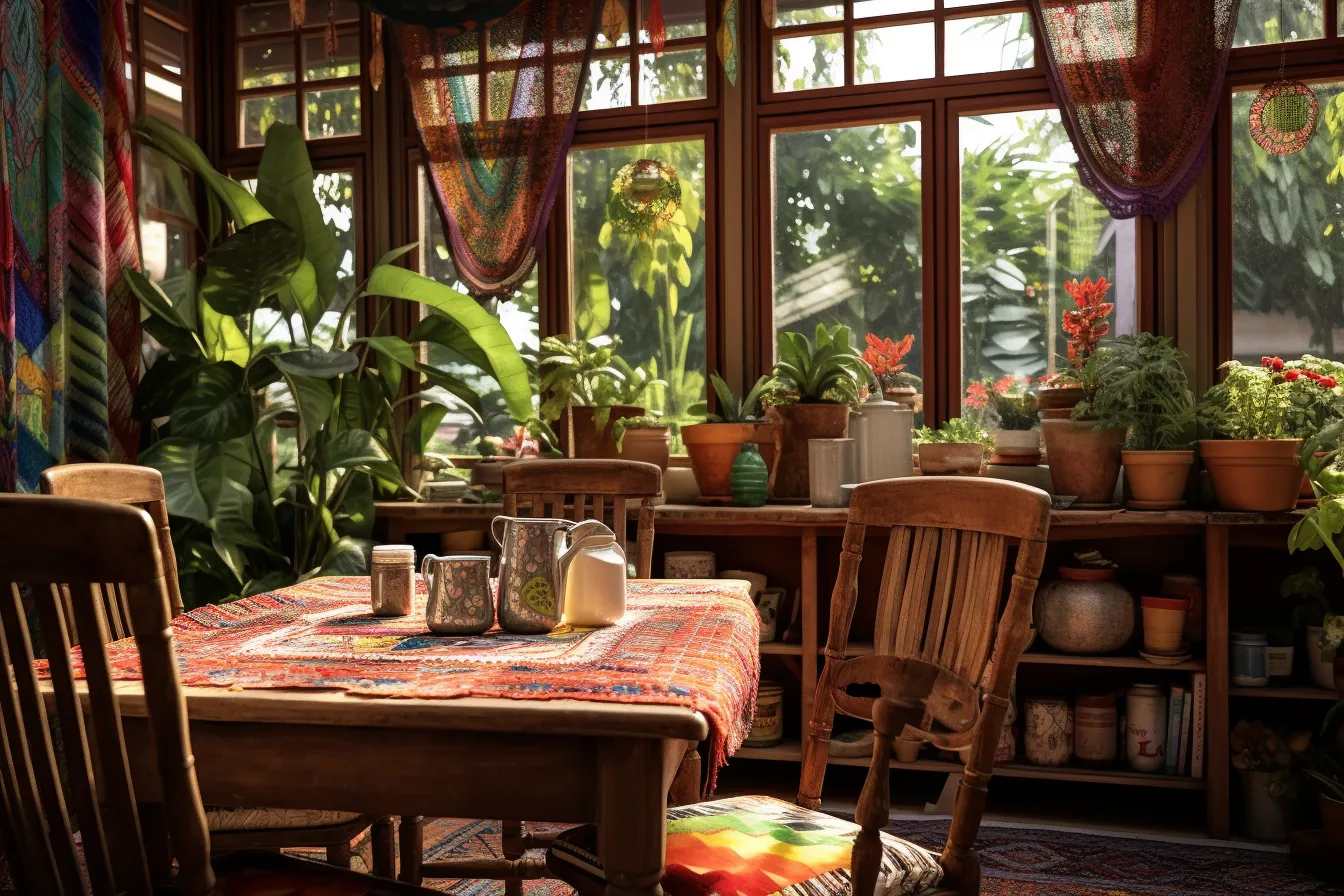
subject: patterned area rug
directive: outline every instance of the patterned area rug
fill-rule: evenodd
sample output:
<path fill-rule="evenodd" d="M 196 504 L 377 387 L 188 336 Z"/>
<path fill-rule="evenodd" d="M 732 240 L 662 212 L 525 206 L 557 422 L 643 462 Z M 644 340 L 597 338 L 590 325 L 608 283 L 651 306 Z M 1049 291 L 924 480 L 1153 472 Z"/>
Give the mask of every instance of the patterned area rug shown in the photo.
<path fill-rule="evenodd" d="M 1344 896 L 1344 892 L 1296 871 L 1286 853 L 1239 845 L 1172 842 L 1137 837 L 1093 835 L 1079 831 L 987 825 L 982 828 L 978 845 L 982 863 L 984 896 L 1298 896 Z M 425 847 L 426 861 L 455 856 L 498 856 L 500 851 L 499 822 L 438 819 L 426 824 Z M 946 820 L 896 820 L 887 830 L 933 850 L 942 846 L 947 830 Z M 425 881 L 427 885 L 458 896 L 503 896 L 502 882 Z M 570 896 L 573 891 L 563 883 L 533 880 L 525 885 L 526 896 Z"/>

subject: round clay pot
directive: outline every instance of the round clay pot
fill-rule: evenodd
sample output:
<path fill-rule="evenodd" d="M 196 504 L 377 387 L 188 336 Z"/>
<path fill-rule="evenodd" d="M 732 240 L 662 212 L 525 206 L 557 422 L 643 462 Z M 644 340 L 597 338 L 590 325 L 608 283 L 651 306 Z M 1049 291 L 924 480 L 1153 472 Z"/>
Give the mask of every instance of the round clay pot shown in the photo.
<path fill-rule="evenodd" d="M 1336 850 L 1344 850 L 1344 802 L 1321 793 L 1318 800 L 1323 823 L 1325 841 Z"/>
<path fill-rule="evenodd" d="M 1145 651 L 1155 654 L 1175 654 L 1181 647 L 1189 605 L 1189 598 L 1145 596 L 1141 600 L 1143 620 L 1143 638 Z"/>
<path fill-rule="evenodd" d="M 700 495 L 704 497 L 725 498 L 731 495 L 731 471 L 733 463 L 753 428 L 753 424 L 737 423 L 703 423 L 682 427 L 681 437 L 689 455 Z"/>
<path fill-rule="evenodd" d="M 617 451 L 612 430 L 613 421 L 620 418 L 644 417 L 647 411 L 641 407 L 622 405 L 611 406 L 606 425 L 600 431 L 596 425 L 594 415 L 596 409 L 589 407 L 575 407 L 571 408 L 574 440 L 573 453 L 568 450 L 568 433 L 563 416 L 557 431 L 560 451 L 564 456 L 587 459 L 616 459 L 622 457 Z"/>
<path fill-rule="evenodd" d="M 659 467 L 660 471 L 666 472 L 670 458 L 670 429 L 666 426 L 626 429 L 623 435 L 620 454 L 621 459 L 650 463 Z"/>
<path fill-rule="evenodd" d="M 1155 451 L 1122 451 L 1121 457 L 1131 496 L 1127 504 L 1130 509 L 1141 510 L 1165 510 L 1182 506 L 1185 502 L 1183 498 L 1194 456 L 1193 450 Z"/>
<path fill-rule="evenodd" d="M 1295 439 L 1270 440 L 1200 440 L 1200 456 L 1208 472 L 1219 506 L 1226 510 L 1265 512 L 1289 511 L 1295 508 L 1301 487 L 1302 471 L 1297 457 L 1302 441 Z"/>
<path fill-rule="evenodd" d="M 772 492 L 780 451 L 780 440 L 782 433 L 782 425 L 773 418 L 748 424 L 752 427 L 750 434 L 745 441 L 757 445 L 761 457 L 765 460 L 768 476 L 768 487 Z"/>
<path fill-rule="evenodd" d="M 1029 430 L 999 430 L 994 433 L 994 451 L 1001 458 L 1022 459 L 1035 458 L 1038 462 L 1041 451 L 1041 435 L 1038 429 Z"/>
<path fill-rule="evenodd" d="M 1109 504 L 1113 502 L 1120 469 L 1121 453 L 1126 433 L 1123 428 L 1095 430 L 1088 421 L 1078 422 L 1065 419 L 1047 419 L 1042 422 L 1042 431 L 1054 494 L 1074 496 L 1080 504 Z"/>
<path fill-rule="evenodd" d="M 1112 569 L 1077 568 L 1061 567 L 1058 572 L 1059 577 L 1036 590 L 1033 608 L 1034 627 L 1044 642 L 1060 652 L 1072 654 L 1101 654 L 1119 650 L 1129 642 L 1135 628 L 1135 602 L 1129 592 L 1115 580 L 1116 572 Z"/>
<path fill-rule="evenodd" d="M 1083 398 L 1083 391 L 1081 386 L 1076 384 L 1058 387 L 1046 387 L 1039 390 L 1037 394 L 1037 403 L 1043 419 L 1068 419 L 1072 410 Z"/>
<path fill-rule="evenodd" d="M 984 447 L 978 443 L 925 443 L 918 447 L 920 470 L 923 475 L 979 475 L 984 465 Z"/>
<path fill-rule="evenodd" d="M 780 453 L 775 476 L 775 497 L 788 500 L 807 500 L 810 496 L 809 458 L 808 442 L 813 439 L 836 439 L 848 437 L 848 405 L 832 403 L 799 403 L 780 407 L 778 411 L 783 424 L 780 445 Z"/>

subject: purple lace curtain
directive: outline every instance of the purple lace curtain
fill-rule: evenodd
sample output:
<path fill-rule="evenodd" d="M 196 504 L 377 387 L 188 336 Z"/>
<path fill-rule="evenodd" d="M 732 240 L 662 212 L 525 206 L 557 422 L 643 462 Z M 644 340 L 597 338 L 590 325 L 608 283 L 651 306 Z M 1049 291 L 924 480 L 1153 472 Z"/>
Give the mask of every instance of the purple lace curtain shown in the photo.
<path fill-rule="evenodd" d="M 1240 0 L 1032 0 L 1031 9 L 1039 45 L 1045 57 L 1051 89 L 1079 158 L 1079 177 L 1118 219 L 1146 215 L 1159 219 L 1168 216 L 1199 174 L 1207 154 L 1211 128 L 1219 101 Z"/>
<path fill-rule="evenodd" d="M 600 0 L 529 0 L 502 18 L 482 27 L 453 29 L 401 24 L 397 30 L 428 171 L 457 273 L 477 296 L 508 296 L 528 274 L 564 174 L 564 163 L 573 135 L 601 5 Z"/>

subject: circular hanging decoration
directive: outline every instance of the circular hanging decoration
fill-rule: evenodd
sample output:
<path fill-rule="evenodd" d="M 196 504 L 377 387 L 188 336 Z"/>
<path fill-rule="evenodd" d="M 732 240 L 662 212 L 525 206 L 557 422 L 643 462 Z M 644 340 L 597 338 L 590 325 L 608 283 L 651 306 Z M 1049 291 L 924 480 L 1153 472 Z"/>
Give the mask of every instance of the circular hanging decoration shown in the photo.
<path fill-rule="evenodd" d="M 1304 83 L 1291 79 L 1280 79 L 1265 85 L 1254 99 L 1249 112 L 1249 125 L 1251 136 L 1260 147 L 1271 154 L 1286 155 L 1301 151 L 1315 131 L 1318 112 L 1318 101 L 1313 91 Z"/>
<path fill-rule="evenodd" d="M 608 204 L 608 217 L 614 227 L 631 236 L 647 238 L 660 230 L 676 213 L 680 206 L 682 190 L 676 171 L 658 160 L 642 159 L 620 168 L 613 181 L 611 200 Z"/>

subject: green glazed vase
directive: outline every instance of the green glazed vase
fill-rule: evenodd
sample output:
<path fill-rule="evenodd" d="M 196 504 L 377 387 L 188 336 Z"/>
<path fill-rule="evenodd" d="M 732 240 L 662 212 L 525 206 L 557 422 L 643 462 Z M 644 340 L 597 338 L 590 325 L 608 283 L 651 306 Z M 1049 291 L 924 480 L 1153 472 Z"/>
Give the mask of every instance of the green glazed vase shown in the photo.
<path fill-rule="evenodd" d="M 761 506 L 766 503 L 768 491 L 768 470 L 764 458 L 760 455 L 758 447 L 755 443 L 744 443 L 731 468 L 731 493 L 734 504 L 742 506 Z"/>

